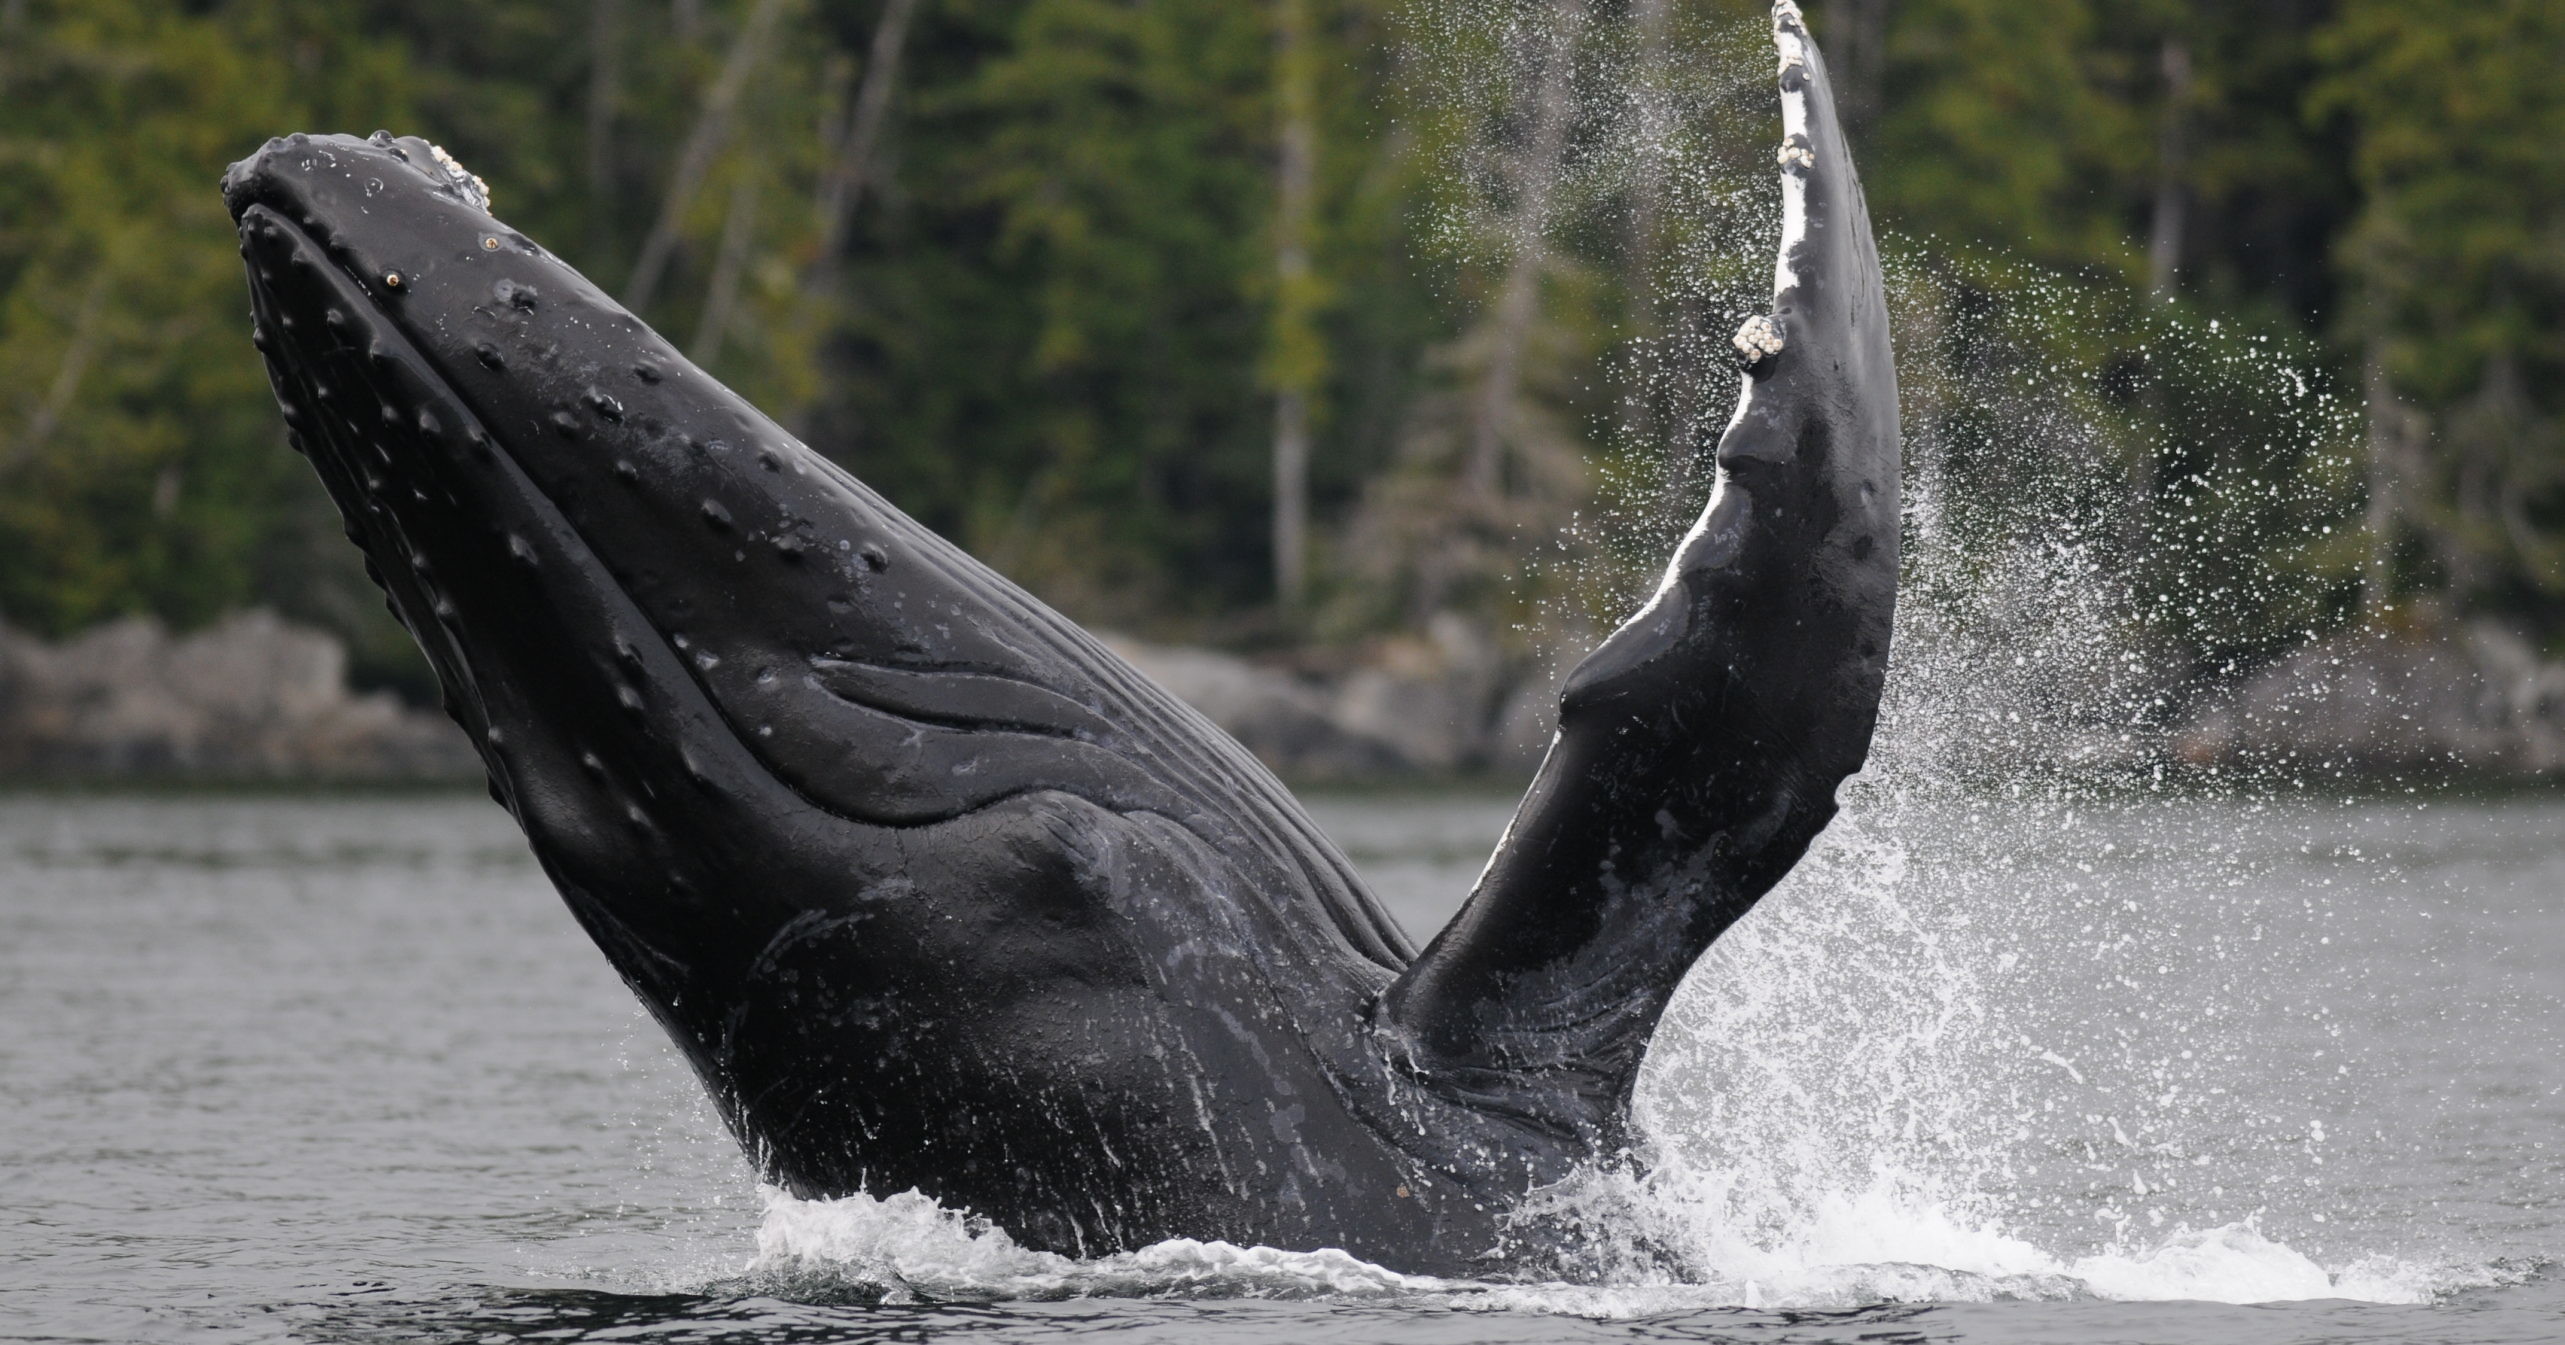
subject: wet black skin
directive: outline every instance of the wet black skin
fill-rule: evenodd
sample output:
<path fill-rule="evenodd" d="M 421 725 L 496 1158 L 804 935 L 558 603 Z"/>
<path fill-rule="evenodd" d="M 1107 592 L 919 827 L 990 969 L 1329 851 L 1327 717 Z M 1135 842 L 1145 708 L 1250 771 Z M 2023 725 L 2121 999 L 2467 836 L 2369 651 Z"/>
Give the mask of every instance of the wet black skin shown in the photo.
<path fill-rule="evenodd" d="M 1029 596 L 908 518 L 720 385 L 560 260 L 494 219 L 419 139 L 295 136 L 271 142 L 224 178 L 250 274 L 257 335 L 290 427 L 443 683 L 447 702 L 573 913 L 687 1055 L 763 1174 L 806 1197 L 918 1188 L 1040 1247 L 1087 1255 L 1180 1236 L 1349 1252 L 1406 1271 L 1484 1274 L 1532 1255 L 1501 1223 L 1514 1198 L 1591 1160 L 1623 1157 L 1629 1086 L 1664 1001 L 1702 950 L 1798 859 L 1866 750 L 1885 656 L 1897 540 L 1895 387 L 1866 215 L 1811 51 L 1813 170 L 1800 289 L 1779 304 L 1788 345 L 1752 372 L 1746 410 L 1719 449 L 1725 485 L 1664 597 L 1577 670 L 1565 695 L 1561 736 L 1478 893 L 1421 959 L 1278 782 L 1226 736 Z"/>

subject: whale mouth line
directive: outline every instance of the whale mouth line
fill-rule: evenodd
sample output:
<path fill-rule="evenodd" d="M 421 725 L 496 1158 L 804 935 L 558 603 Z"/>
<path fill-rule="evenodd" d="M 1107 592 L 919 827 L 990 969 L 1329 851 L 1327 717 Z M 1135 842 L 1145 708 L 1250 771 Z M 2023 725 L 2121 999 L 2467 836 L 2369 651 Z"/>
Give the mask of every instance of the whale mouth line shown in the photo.
<path fill-rule="evenodd" d="M 329 335 L 304 330 L 317 315 L 326 329 L 331 315 L 347 323 L 361 320 L 331 301 L 365 300 L 350 306 L 363 315 L 363 330 L 377 351 L 394 341 L 425 364 L 425 357 L 329 253 L 329 249 L 276 204 L 252 199 L 235 216 L 244 251 L 254 255 L 249 270 L 252 307 L 262 341 L 284 347 L 267 361 L 293 443 L 314 465 L 338 504 L 350 538 L 364 551 L 395 612 L 410 629 L 448 690 L 448 709 L 461 722 L 465 711 L 482 722 L 463 726 L 472 733 L 476 750 L 497 774 L 485 741 L 490 728 L 487 699 L 473 670 L 467 645 L 440 622 L 417 620 L 411 608 L 432 615 L 437 605 L 425 577 L 425 556 L 399 511 L 381 500 L 364 463 L 368 443 L 379 443 L 333 406 L 349 395 L 339 380 L 324 381 L 324 366 L 343 356 L 360 371 L 370 351 L 360 351 L 342 335 L 336 346 Z M 272 272 L 257 263 L 263 245 L 321 289 L 317 304 L 311 295 L 299 296 L 301 312 Z M 440 376 L 434 381 L 449 406 L 458 413 L 470 412 L 449 381 Z M 389 406 L 379 391 L 358 375 L 365 397 L 379 407 Z"/>

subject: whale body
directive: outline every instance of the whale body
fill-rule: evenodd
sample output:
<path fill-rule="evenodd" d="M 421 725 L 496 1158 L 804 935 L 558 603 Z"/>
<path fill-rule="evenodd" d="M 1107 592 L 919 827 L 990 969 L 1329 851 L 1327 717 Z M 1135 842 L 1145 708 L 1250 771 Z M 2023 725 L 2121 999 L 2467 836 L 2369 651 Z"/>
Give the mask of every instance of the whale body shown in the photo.
<path fill-rule="evenodd" d="M 1738 335 L 1745 393 L 1717 451 L 1717 486 L 1651 599 L 1564 684 L 1556 742 L 1466 908 L 1420 954 L 1280 783 L 1226 735 L 1023 591 L 913 520 L 721 385 L 564 262 L 491 215 L 485 187 L 423 139 L 290 135 L 232 167 L 223 183 L 248 267 L 256 330 L 295 448 L 309 458 L 545 870 L 578 920 L 690 1061 L 761 1174 L 804 1198 L 920 1190 L 1041 1248 L 1088 1256 L 1180 1237 L 1348 1252 L 1407 1272 L 1480 1274 L 1518 1260 L 1504 1221 L 1524 1192 L 1632 1151 L 1627 1107 L 1650 1033 L 1683 973 L 1804 854 L 1867 752 L 1887 656 L 1900 530 L 1897 395 L 1877 258 L 1821 59 L 1788 0 L 1774 8 L 1784 114 L 1784 224 L 1773 311 Z"/>

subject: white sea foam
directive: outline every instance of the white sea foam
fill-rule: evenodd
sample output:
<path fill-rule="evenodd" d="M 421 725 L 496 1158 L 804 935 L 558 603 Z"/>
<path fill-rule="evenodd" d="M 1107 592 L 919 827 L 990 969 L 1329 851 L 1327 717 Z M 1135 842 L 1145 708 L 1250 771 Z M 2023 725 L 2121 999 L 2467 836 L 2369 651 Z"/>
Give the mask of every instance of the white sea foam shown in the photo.
<path fill-rule="evenodd" d="M 2174 1232 L 2142 1248 L 2065 1260 L 1997 1228 L 1910 1203 L 1889 1183 L 1809 1210 L 1805 1223 L 1766 1237 L 1695 1227 L 1675 1253 L 1690 1265 L 1666 1265 L 1663 1242 L 1601 1282 L 1492 1282 L 1405 1275 L 1335 1250 L 1296 1252 L 1179 1238 L 1127 1253 L 1081 1260 L 1022 1247 L 1006 1232 L 942 1207 L 919 1193 L 805 1202 L 769 1188 L 754 1259 L 740 1277 L 761 1291 L 800 1297 L 848 1295 L 897 1303 L 1148 1297 L 1409 1301 L 1459 1309 L 1544 1312 L 1599 1318 L 1641 1317 L 1712 1308 L 1839 1309 L 1878 1303 L 2086 1299 L 2252 1303 L 2331 1298 L 2403 1304 L 2507 1278 L 2495 1267 L 2430 1266 L 2374 1256 L 2332 1270 L 2244 1224 Z M 1575 1196 L 1625 1227 L 1659 1240 L 1724 1202 L 1712 1180 L 1599 1179 Z"/>

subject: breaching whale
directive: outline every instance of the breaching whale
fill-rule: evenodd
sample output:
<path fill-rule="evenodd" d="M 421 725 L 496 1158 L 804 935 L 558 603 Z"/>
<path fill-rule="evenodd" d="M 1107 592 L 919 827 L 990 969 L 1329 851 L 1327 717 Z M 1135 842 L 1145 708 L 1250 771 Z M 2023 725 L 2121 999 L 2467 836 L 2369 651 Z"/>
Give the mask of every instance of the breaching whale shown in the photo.
<path fill-rule="evenodd" d="M 1773 9 L 1782 95 L 1784 220 L 1772 311 L 1737 334 L 1743 399 L 1717 450 L 1716 488 L 1649 601 L 1567 679 L 1554 746 L 1465 909 L 1418 954 L 1281 784 L 1229 738 L 1060 617 L 776 426 L 559 259 L 492 216 L 483 184 L 422 139 L 297 135 L 270 142 L 223 179 L 249 272 L 256 330 L 295 448 L 310 459 L 550 878 L 577 918 L 693 1065 L 761 1174 L 804 1197 L 920 1190 L 1043 1248 L 1090 1255 L 1178 1237 L 1348 1252 L 1405 1271 L 1473 1274 L 1506 1264 L 1505 1215 L 1528 1190 L 1629 1152 L 1628 1101 L 1651 1030 L 1686 969 L 1801 857 L 1867 753 L 1887 656 L 1899 542 L 1899 424 L 1881 280 L 1863 199 L 1818 55 L 1794 4 Z"/>

